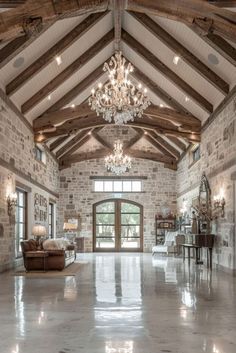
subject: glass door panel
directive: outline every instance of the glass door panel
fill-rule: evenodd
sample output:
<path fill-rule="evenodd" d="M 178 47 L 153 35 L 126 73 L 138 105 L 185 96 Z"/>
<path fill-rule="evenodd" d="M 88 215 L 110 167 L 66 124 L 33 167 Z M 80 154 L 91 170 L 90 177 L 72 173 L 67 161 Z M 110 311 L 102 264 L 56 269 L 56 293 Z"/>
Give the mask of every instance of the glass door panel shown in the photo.
<path fill-rule="evenodd" d="M 142 251 L 142 208 L 134 203 L 117 200 L 111 201 L 109 200 L 94 206 L 94 251 Z"/>

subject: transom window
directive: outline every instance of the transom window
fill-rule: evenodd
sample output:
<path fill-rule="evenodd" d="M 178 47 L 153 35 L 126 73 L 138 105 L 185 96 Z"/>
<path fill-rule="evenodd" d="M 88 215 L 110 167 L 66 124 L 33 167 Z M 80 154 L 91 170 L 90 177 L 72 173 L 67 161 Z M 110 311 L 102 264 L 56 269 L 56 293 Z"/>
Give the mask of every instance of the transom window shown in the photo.
<path fill-rule="evenodd" d="M 142 192 L 142 180 L 127 180 L 123 179 L 125 180 L 95 180 L 94 183 L 94 191 L 97 192 L 117 192 L 121 193 L 130 192 Z"/>

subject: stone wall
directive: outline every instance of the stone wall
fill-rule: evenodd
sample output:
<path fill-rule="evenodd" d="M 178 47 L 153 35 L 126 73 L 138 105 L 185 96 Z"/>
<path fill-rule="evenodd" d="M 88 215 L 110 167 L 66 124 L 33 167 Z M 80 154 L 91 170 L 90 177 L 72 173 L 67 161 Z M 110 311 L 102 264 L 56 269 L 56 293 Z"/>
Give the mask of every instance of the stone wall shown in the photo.
<path fill-rule="evenodd" d="M 7 105 L 1 98 L 0 103 L 0 194 L 0 271 L 13 267 L 15 263 L 15 229 L 14 224 L 10 224 L 10 220 L 7 211 L 7 197 L 11 191 L 15 191 L 16 184 L 27 187 L 28 195 L 28 236 L 31 236 L 31 230 L 34 223 L 34 192 L 44 195 L 47 199 L 52 198 L 56 200 L 56 194 L 58 187 L 58 164 L 46 150 L 46 157 L 47 163 L 45 164 L 36 160 L 34 150 L 34 140 L 32 132 Z M 47 227 L 47 220 L 45 223 Z"/>
<path fill-rule="evenodd" d="M 201 148 L 201 158 L 194 165 L 190 166 L 190 157 L 188 153 L 178 166 L 177 178 L 178 210 L 180 210 L 185 202 L 190 216 L 192 200 L 198 195 L 201 174 L 205 172 L 210 184 L 212 194 L 212 198 L 219 193 L 220 189 L 222 188 L 226 202 L 224 219 L 220 217 L 212 223 L 214 233 L 217 235 L 216 240 L 216 244 L 213 256 L 213 262 L 223 269 L 235 270 L 235 184 L 234 177 L 236 169 L 236 96 L 216 118 L 208 128 L 202 133 Z"/>
<path fill-rule="evenodd" d="M 92 245 L 93 223 L 92 216 L 93 204 L 99 201 L 116 197 L 111 193 L 97 193 L 93 192 L 93 181 L 89 176 L 111 176 L 111 173 L 106 173 L 103 159 L 98 160 L 93 160 L 72 164 L 71 168 L 65 169 L 60 172 L 60 182 L 58 212 L 58 234 L 61 233 L 65 212 L 68 210 L 76 210 L 81 217 L 82 223 L 81 235 L 86 236 L 86 251 L 92 251 Z M 155 242 L 155 233 L 154 229 L 155 219 L 155 214 L 162 211 L 164 207 L 169 207 L 174 213 L 176 210 L 176 193 L 175 189 L 176 183 L 176 172 L 172 170 L 164 168 L 164 164 L 140 159 L 134 159 L 131 171 L 124 176 L 146 176 L 148 180 L 143 180 L 143 193 L 125 193 L 121 195 L 122 198 L 140 203 L 144 208 L 144 251 L 150 251 Z M 129 141 L 132 130 L 127 133 L 127 128 L 122 130 L 118 137 L 125 141 Z M 102 129 L 103 138 L 112 143 L 113 139 L 110 138 L 110 133 L 113 128 Z M 139 142 L 139 147 L 145 149 L 146 141 Z M 91 146 L 88 145 L 83 147 L 83 151 L 89 151 Z M 94 144 L 94 140 L 90 141 Z"/>

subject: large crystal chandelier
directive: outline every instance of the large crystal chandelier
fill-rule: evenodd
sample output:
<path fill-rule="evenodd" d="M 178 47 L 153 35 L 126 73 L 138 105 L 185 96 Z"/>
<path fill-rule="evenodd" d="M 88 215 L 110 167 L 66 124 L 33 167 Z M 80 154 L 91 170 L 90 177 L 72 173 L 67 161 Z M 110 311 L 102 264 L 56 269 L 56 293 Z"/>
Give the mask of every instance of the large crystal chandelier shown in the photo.
<path fill-rule="evenodd" d="M 122 174 L 129 170 L 131 167 L 131 158 L 128 156 L 123 154 L 123 145 L 121 141 L 120 140 L 116 140 L 114 144 L 113 154 L 108 155 L 105 159 L 105 166 L 107 170 L 112 172 L 118 175 Z"/>
<path fill-rule="evenodd" d="M 92 110 L 96 111 L 97 115 L 102 114 L 104 119 L 111 123 L 113 118 L 115 123 L 120 125 L 134 120 L 135 117 L 141 117 L 145 109 L 151 104 L 146 94 L 148 89 L 144 88 L 143 89 L 141 84 L 138 85 L 138 88 L 130 81 L 128 77 L 131 72 L 133 72 L 133 67 L 130 62 L 128 64 L 120 51 L 110 58 L 109 63 L 105 62 L 103 70 L 108 73 L 108 82 L 104 84 L 99 83 L 97 89 L 93 88 L 91 92 L 92 94 L 89 99 L 89 104 Z"/>

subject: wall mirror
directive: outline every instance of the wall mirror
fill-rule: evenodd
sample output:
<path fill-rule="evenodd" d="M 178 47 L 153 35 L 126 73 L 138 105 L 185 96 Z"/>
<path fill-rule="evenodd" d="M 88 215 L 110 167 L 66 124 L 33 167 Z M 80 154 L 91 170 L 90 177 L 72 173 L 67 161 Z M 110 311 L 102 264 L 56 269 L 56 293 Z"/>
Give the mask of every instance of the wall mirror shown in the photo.
<path fill-rule="evenodd" d="M 198 211 L 197 209 L 199 220 L 199 229 L 200 233 L 210 233 L 211 225 L 211 214 L 212 210 L 211 205 L 211 191 L 208 180 L 204 172 L 201 178 L 201 180 L 199 189 L 198 204 Z"/>

